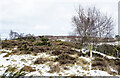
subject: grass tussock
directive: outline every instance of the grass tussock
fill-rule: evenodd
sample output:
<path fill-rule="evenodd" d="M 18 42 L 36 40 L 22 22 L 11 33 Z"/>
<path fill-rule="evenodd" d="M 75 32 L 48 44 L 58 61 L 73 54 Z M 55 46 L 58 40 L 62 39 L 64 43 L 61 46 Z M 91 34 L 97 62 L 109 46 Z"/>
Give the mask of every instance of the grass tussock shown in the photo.
<path fill-rule="evenodd" d="M 33 63 L 36 64 L 43 64 L 49 61 L 49 59 L 45 58 L 40 58 L 36 59 L 37 60 Z"/>
<path fill-rule="evenodd" d="M 50 70 L 47 72 L 52 73 L 56 72 L 59 73 L 60 72 L 60 68 L 58 63 L 57 65 L 50 65 Z"/>
<path fill-rule="evenodd" d="M 24 66 L 22 69 L 23 71 L 30 72 L 36 71 L 36 69 L 34 69 L 30 66 Z"/>
<path fill-rule="evenodd" d="M 74 64 L 76 62 L 76 58 L 70 56 L 66 54 L 63 55 L 62 53 L 61 56 L 60 54 L 57 58 L 56 57 L 54 61 L 56 61 L 60 63 L 60 65 L 69 64 Z"/>

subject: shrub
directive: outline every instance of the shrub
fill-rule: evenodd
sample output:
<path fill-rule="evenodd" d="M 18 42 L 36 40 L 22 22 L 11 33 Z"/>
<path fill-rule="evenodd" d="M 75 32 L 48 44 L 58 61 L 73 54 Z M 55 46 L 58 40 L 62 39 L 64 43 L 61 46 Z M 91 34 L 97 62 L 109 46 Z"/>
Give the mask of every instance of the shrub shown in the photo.
<path fill-rule="evenodd" d="M 24 44 L 24 46 L 23 44 L 21 48 L 19 48 L 19 51 L 28 50 L 30 49 L 28 48 L 27 44 Z"/>
<path fill-rule="evenodd" d="M 25 66 L 21 69 L 24 71 L 29 72 L 37 71 L 36 70 L 29 66 Z"/>
<path fill-rule="evenodd" d="M 45 36 L 39 36 L 39 38 L 43 38 Z"/>
<path fill-rule="evenodd" d="M 34 42 L 36 40 L 32 39 L 31 38 L 30 42 Z"/>
<path fill-rule="evenodd" d="M 94 57 L 101 57 L 102 59 L 103 55 L 95 53 L 92 53 Z"/>
<path fill-rule="evenodd" d="M 48 45 L 46 46 L 51 46 L 50 42 L 37 42 L 33 45 L 39 46 Z"/>
<path fill-rule="evenodd" d="M 50 65 L 50 71 L 47 72 L 52 73 L 57 72 L 57 74 L 60 70 L 60 68 L 58 64 L 56 65 Z"/>
<path fill-rule="evenodd" d="M 29 51 L 33 51 L 34 49 L 33 48 L 29 48 Z"/>
<path fill-rule="evenodd" d="M 77 61 L 73 60 L 61 60 L 59 61 L 60 65 L 69 64 L 73 64 Z"/>
<path fill-rule="evenodd" d="M 63 42 L 60 40 L 55 40 L 55 42 Z"/>
<path fill-rule="evenodd" d="M 105 44 L 97 46 L 96 50 L 105 54 L 116 57 L 119 56 L 120 58 L 120 46 L 108 45 L 109 44 Z M 119 51 L 119 53 L 116 52 Z"/>
<path fill-rule="evenodd" d="M 62 42 L 62 41 L 57 45 L 62 45 L 72 47 L 75 45 L 69 42 Z"/>
<path fill-rule="evenodd" d="M 46 42 L 50 40 L 47 38 L 43 37 L 42 36 L 41 41 Z"/>
<path fill-rule="evenodd" d="M 3 41 L 2 44 L 2 48 L 9 48 L 10 46 L 10 45 L 7 41 Z"/>
<path fill-rule="evenodd" d="M 79 57 L 80 56 L 84 56 L 85 57 L 87 55 L 81 52 L 83 51 L 77 53 Z"/>
<path fill-rule="evenodd" d="M 76 62 L 76 58 L 70 56 L 66 54 L 62 54 L 60 55 L 56 58 L 55 59 L 54 61 L 58 61 L 61 65 L 64 64 L 74 64 Z"/>
<path fill-rule="evenodd" d="M 42 45 L 42 42 L 37 42 L 33 45 L 40 46 Z"/>
<path fill-rule="evenodd" d="M 74 43 L 75 47 L 75 48 L 80 49 L 84 47 L 83 44 L 79 43 Z"/>
<path fill-rule="evenodd" d="M 58 50 L 52 52 L 53 55 L 59 55 L 63 53 L 60 51 L 56 51 Z"/>
<path fill-rule="evenodd" d="M 35 40 L 36 39 L 32 36 L 30 36 L 25 39 L 31 42 L 34 42 Z"/>
<path fill-rule="evenodd" d="M 92 63 L 92 65 L 93 67 L 98 66 L 105 66 L 105 65 L 103 61 L 96 61 Z"/>
<path fill-rule="evenodd" d="M 25 49 L 21 48 L 18 50 L 21 51 Z"/>
<path fill-rule="evenodd" d="M 83 64 L 89 64 L 87 63 L 89 62 L 84 59 L 81 60 Z"/>
<path fill-rule="evenodd" d="M 37 61 L 34 62 L 34 64 L 43 64 L 49 60 L 45 58 L 39 58 L 35 60 Z"/>
<path fill-rule="evenodd" d="M 103 58 L 96 57 L 95 60 L 96 61 L 103 61 Z"/>
<path fill-rule="evenodd" d="M 27 46 L 25 43 L 23 46 L 24 49 L 28 47 Z"/>
<path fill-rule="evenodd" d="M 47 45 L 50 46 L 51 46 L 50 42 L 47 42 Z"/>

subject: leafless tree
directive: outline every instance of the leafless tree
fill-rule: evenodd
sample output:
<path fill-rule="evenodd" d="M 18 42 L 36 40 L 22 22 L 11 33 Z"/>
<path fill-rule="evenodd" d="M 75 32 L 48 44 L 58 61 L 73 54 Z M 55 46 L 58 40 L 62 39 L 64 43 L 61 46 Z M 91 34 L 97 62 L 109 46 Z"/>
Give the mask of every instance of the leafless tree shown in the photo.
<path fill-rule="evenodd" d="M 15 32 L 11 30 L 9 34 L 10 39 L 13 39 L 25 37 L 24 33 L 20 33 L 20 34 L 17 32 Z"/>
<path fill-rule="evenodd" d="M 15 39 L 19 37 L 19 34 L 17 32 L 13 32 L 11 29 L 9 36 L 10 36 L 10 39 Z"/>
<path fill-rule="evenodd" d="M 13 39 L 13 31 L 11 29 L 9 35 L 10 39 Z"/>
<path fill-rule="evenodd" d="M 26 34 L 26 35 L 23 33 L 21 33 L 15 32 L 11 30 L 9 34 L 10 39 L 14 39 L 26 37 L 33 37 L 35 35 L 31 34 Z"/>
<path fill-rule="evenodd" d="M 110 36 L 113 28 L 113 21 L 112 17 L 107 17 L 109 16 L 105 15 L 99 11 L 99 10 L 94 7 L 93 8 L 89 7 L 90 8 L 85 9 L 80 6 L 79 7 L 78 11 L 77 9 L 76 12 L 77 13 L 74 17 L 73 15 L 72 21 L 74 28 L 75 26 L 75 31 L 77 34 L 75 35 L 80 35 L 78 36 L 82 37 L 82 42 L 85 43 L 85 41 L 88 45 L 90 52 L 90 56 L 92 59 L 92 54 L 93 44 L 90 43 L 94 43 L 99 41 L 98 40 L 102 39 L 100 38 L 105 38 Z"/>
<path fill-rule="evenodd" d="M 89 8 L 85 9 L 80 6 L 79 7 L 79 8 L 76 12 L 78 13 L 72 18 L 72 22 L 75 28 L 75 30 L 77 34 L 78 35 L 82 37 L 82 41 L 84 42 L 93 41 L 94 39 L 94 43 L 99 37 L 99 40 L 104 37 L 104 38 L 112 36 L 111 35 L 111 34 L 113 27 L 113 21 L 112 17 L 107 17 L 109 16 L 105 15 L 98 10 L 94 7 L 93 8 Z"/>

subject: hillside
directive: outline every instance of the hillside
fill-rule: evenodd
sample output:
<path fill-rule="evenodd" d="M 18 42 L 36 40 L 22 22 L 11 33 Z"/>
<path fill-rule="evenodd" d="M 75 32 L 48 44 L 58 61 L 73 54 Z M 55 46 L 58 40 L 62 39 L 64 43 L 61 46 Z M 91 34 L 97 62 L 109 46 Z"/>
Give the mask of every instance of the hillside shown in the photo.
<path fill-rule="evenodd" d="M 0 50 L 0 75 L 12 75 L 17 73 L 18 75 L 33 76 L 119 76 L 120 74 L 120 59 L 117 57 L 113 56 L 109 56 L 109 54 L 101 52 L 95 51 L 93 51 L 93 55 L 92 62 L 91 62 L 89 50 L 85 49 L 81 45 L 71 42 L 62 41 L 58 40 L 51 41 L 48 39 L 44 37 L 40 36 L 40 40 L 37 40 L 33 37 L 20 38 L 13 40 L 4 40 L 2 45 L 3 49 Z M 90 70 L 90 63 L 93 63 L 92 64 L 92 70 Z M 97 49 L 100 50 L 100 47 Z"/>

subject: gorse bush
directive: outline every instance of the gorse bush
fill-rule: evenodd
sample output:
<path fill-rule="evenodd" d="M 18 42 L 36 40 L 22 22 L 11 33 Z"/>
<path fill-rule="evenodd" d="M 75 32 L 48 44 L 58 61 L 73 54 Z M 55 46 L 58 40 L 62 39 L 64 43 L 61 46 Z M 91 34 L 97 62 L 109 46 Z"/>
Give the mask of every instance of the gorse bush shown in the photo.
<path fill-rule="evenodd" d="M 51 46 L 50 42 L 38 42 L 40 41 L 37 42 L 33 45 L 38 46 L 43 46 L 44 45 Z"/>
<path fill-rule="evenodd" d="M 33 42 L 35 41 L 35 38 L 31 36 L 29 38 L 28 36 L 26 40 Z"/>
<path fill-rule="evenodd" d="M 105 44 L 97 46 L 96 50 L 105 54 L 116 57 L 120 57 L 120 46 L 112 45 Z"/>
<path fill-rule="evenodd" d="M 39 38 L 43 38 L 45 36 L 38 36 Z"/>
<path fill-rule="evenodd" d="M 27 45 L 25 44 L 24 43 L 23 48 L 27 48 Z"/>
<path fill-rule="evenodd" d="M 41 41 L 46 42 L 50 40 L 47 38 L 43 37 L 42 36 Z"/>
<path fill-rule="evenodd" d="M 20 41 L 24 40 L 28 41 L 33 42 L 35 41 L 35 37 L 31 36 L 27 36 L 29 37 L 20 37 L 22 38 L 19 37 L 15 40 L 20 40 Z"/>
<path fill-rule="evenodd" d="M 29 48 L 29 51 L 33 51 L 34 49 L 33 48 Z"/>
<path fill-rule="evenodd" d="M 39 46 L 43 45 L 41 43 L 43 42 L 37 42 L 33 45 Z"/>
<path fill-rule="evenodd" d="M 27 44 L 25 44 L 19 49 L 20 51 L 25 50 L 29 50 L 29 49 Z"/>
<path fill-rule="evenodd" d="M 37 41 L 34 45 L 39 46 L 48 45 L 46 46 L 51 46 L 50 42 L 49 41 L 48 43 L 49 39 L 44 37 L 45 36 L 39 36 L 39 37 L 41 41 Z"/>

